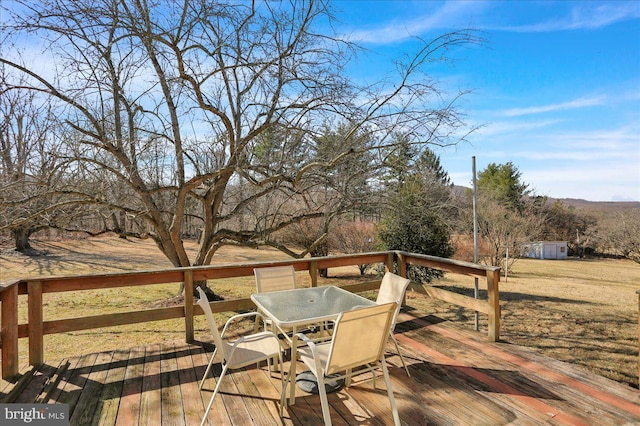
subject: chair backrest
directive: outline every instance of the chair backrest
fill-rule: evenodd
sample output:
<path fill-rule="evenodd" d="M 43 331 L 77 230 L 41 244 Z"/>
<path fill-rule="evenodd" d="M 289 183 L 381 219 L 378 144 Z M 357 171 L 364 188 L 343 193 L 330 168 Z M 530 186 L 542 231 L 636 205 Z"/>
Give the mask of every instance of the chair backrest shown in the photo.
<path fill-rule="evenodd" d="M 411 280 L 389 272 L 386 272 L 382 280 L 376 301 L 377 304 L 383 304 L 393 302 L 397 303 L 397 307 L 393 317 L 392 326 L 395 326 L 396 319 L 403 301 L 405 292 Z"/>
<path fill-rule="evenodd" d="M 268 267 L 254 269 L 254 273 L 256 281 L 257 292 L 259 293 L 295 289 L 296 285 L 295 268 L 291 265 L 286 266 Z"/>
<path fill-rule="evenodd" d="M 389 329 L 396 307 L 396 302 L 343 312 L 341 313 L 336 322 L 326 365 L 325 376 L 344 371 L 348 369 L 376 362 L 382 359 L 389 335 Z"/>
<path fill-rule="evenodd" d="M 202 310 L 203 310 L 212 334 L 214 341 L 214 343 L 218 349 L 217 354 L 222 355 L 226 360 L 228 352 L 227 344 L 223 340 L 220 334 L 208 301 L 206 294 L 199 285 L 197 288 L 199 294 L 199 298 L 197 304 L 201 306 Z"/>

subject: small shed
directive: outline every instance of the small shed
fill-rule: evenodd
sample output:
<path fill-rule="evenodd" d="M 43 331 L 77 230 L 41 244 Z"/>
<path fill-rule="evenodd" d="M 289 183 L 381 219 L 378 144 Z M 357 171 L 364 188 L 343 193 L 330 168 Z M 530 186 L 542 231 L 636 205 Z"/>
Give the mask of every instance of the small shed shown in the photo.
<path fill-rule="evenodd" d="M 529 243 L 522 245 L 521 256 L 523 257 L 539 259 L 566 259 L 568 256 L 567 241 L 538 241 Z"/>

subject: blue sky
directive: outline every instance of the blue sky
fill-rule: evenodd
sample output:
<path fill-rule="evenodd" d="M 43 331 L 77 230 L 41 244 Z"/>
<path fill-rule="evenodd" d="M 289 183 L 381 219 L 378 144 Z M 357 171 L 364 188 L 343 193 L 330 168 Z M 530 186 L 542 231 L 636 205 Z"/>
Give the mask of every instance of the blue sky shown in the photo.
<path fill-rule="evenodd" d="M 451 66 L 433 68 L 433 75 L 441 81 L 443 90 L 454 93 L 459 89 L 472 89 L 461 104 L 471 126 L 483 126 L 468 138 L 468 142 L 454 147 L 435 149 L 454 183 L 470 187 L 472 179 L 472 157 L 476 156 L 476 167 L 479 172 L 492 162 L 502 164 L 510 161 L 522 172 L 522 179 L 536 194 L 559 198 L 579 198 L 594 201 L 640 201 L 640 0 L 594 1 L 343 1 L 334 1 L 340 23 L 337 29 L 370 50 L 370 54 L 353 69 L 353 77 L 372 79 L 392 65 L 388 59 L 415 46 L 415 36 L 429 40 L 447 31 L 470 28 L 482 31 L 486 40 L 483 44 L 451 52 L 456 60 Z"/>

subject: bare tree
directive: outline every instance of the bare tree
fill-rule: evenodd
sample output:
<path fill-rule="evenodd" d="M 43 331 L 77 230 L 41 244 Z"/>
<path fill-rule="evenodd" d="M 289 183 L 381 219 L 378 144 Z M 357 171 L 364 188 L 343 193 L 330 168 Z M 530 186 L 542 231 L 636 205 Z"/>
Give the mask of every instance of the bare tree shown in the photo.
<path fill-rule="evenodd" d="M 509 208 L 502 203 L 500 199 L 489 194 L 483 194 L 478 196 L 478 227 L 480 236 L 486 244 L 489 250 L 486 256 L 487 263 L 494 266 L 510 267 L 519 256 L 521 247 L 526 243 L 536 239 L 544 222 L 544 216 L 540 214 L 539 209 L 532 203 L 523 200 L 518 211 Z M 508 249 L 510 254 L 509 258 L 510 265 L 505 265 L 506 253 Z"/>
<path fill-rule="evenodd" d="M 56 162 L 56 154 L 60 143 L 57 139 L 53 130 L 55 125 L 50 112 L 50 105 L 38 97 L 36 92 L 24 91 L 6 91 L 7 74 L 3 71 L 0 75 L 0 230 L 8 230 L 11 234 L 16 250 L 25 253 L 32 253 L 30 238 L 36 232 L 63 223 L 67 217 L 64 201 L 64 195 L 55 192 L 64 171 L 61 165 Z"/>
<path fill-rule="evenodd" d="M 622 211 L 605 218 L 601 218 L 598 223 L 597 244 L 600 249 L 606 252 L 622 256 L 635 262 L 640 263 L 640 209 L 633 209 L 626 211 Z"/>
<path fill-rule="evenodd" d="M 543 226 L 541 234 L 541 239 L 552 240 L 567 241 L 569 253 L 571 255 L 583 256 L 586 245 L 589 241 L 591 235 L 597 227 L 597 219 L 591 215 L 578 210 L 571 206 L 567 206 L 559 200 L 550 203 L 545 199 L 541 199 L 544 213 L 547 219 Z"/>
<path fill-rule="evenodd" d="M 398 77 L 364 88 L 346 78 L 345 67 L 358 47 L 326 31 L 332 16 L 328 1 L 254 2 L 117 0 L 17 0 L 9 5 L 13 21 L 7 33 L 18 36 L 27 33 L 44 41 L 48 52 L 55 52 L 57 63 L 51 77 L 25 64 L 26 58 L 12 57 L 3 49 L 0 62 L 27 76 L 31 82 L 14 86 L 43 93 L 65 103 L 58 113 L 65 121 L 72 143 L 64 157 L 86 176 L 101 177 L 105 192 L 84 191 L 77 185 L 67 188 L 67 195 L 83 202 L 122 212 L 147 226 L 121 231 L 124 235 L 152 239 L 174 266 L 206 265 L 223 244 L 272 245 L 295 256 L 304 256 L 309 250 L 295 252 L 272 238 L 275 233 L 291 225 L 318 218 L 327 220 L 353 205 L 349 193 L 333 185 L 331 174 L 365 152 L 373 154 L 395 142 L 386 137 L 398 128 L 414 136 L 414 143 L 454 144 L 463 125 L 454 104 L 459 94 L 447 101 L 432 79 L 424 77 L 425 67 L 434 60 L 443 59 L 447 49 L 478 41 L 472 31 L 451 32 L 424 44 L 409 60 L 397 63 Z M 356 132 L 367 133 L 366 143 L 335 144 L 330 151 L 321 137 L 326 123 L 349 122 L 349 132 L 341 136 L 346 143 Z M 186 217 L 199 225 L 199 250 L 191 260 L 182 242 Z M 374 176 L 380 162 L 373 161 L 366 170 L 353 169 L 353 175 Z M 312 246 L 318 246 L 326 236 L 320 235 Z M 126 188 L 126 197 L 114 197 Z"/>
<path fill-rule="evenodd" d="M 331 249 L 342 253 L 358 253 L 375 251 L 377 248 L 377 241 L 374 223 L 361 221 L 341 221 L 331 230 L 331 234 L 329 240 L 329 245 Z M 360 264 L 358 267 L 361 275 L 364 275 L 367 270 L 373 265 L 371 264 Z M 345 216 L 343 220 L 347 219 Z"/>

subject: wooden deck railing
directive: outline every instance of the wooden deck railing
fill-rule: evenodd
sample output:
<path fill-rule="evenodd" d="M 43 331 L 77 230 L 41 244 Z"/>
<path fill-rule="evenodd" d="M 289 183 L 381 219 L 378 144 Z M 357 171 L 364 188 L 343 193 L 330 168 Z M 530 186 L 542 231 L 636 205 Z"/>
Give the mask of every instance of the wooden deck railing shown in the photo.
<path fill-rule="evenodd" d="M 396 251 L 367 253 L 267 262 L 181 268 L 152 271 L 71 276 L 43 277 L 7 282 L 0 285 L 1 330 L 0 334 L 2 378 L 9 379 L 18 374 L 19 362 L 18 339 L 28 338 L 29 364 L 38 368 L 44 361 L 44 335 L 114 326 L 181 318 L 185 318 L 185 335 L 187 343 L 194 340 L 193 315 L 202 315 L 201 308 L 193 303 L 193 298 L 187 297 L 183 306 L 170 307 L 43 321 L 43 295 L 48 293 L 104 289 L 184 282 L 186 294 L 193 294 L 193 283 L 198 281 L 236 277 L 251 276 L 255 267 L 286 265 L 292 264 L 297 271 L 309 271 L 312 286 L 318 286 L 318 269 L 365 264 L 384 263 L 389 270 L 397 261 L 400 275 L 406 276 L 407 265 L 411 264 L 429 267 L 452 273 L 467 275 L 486 279 L 488 297 L 485 301 L 428 286 L 421 286 L 429 296 L 477 311 L 488 315 L 488 337 L 490 341 L 498 341 L 500 328 L 499 284 L 500 268 L 429 256 Z M 224 312 L 255 308 L 249 298 L 211 302 L 213 312 Z M 350 291 L 357 292 L 379 289 L 380 279 L 367 282 L 343 286 Z M 28 321 L 22 325 L 18 323 L 19 296 L 26 295 L 27 299 Z"/>
<path fill-rule="evenodd" d="M 638 357 L 638 385 L 640 389 L 640 290 L 635 291 L 638 295 L 638 337 L 639 335 L 638 342 L 639 346 Z"/>

